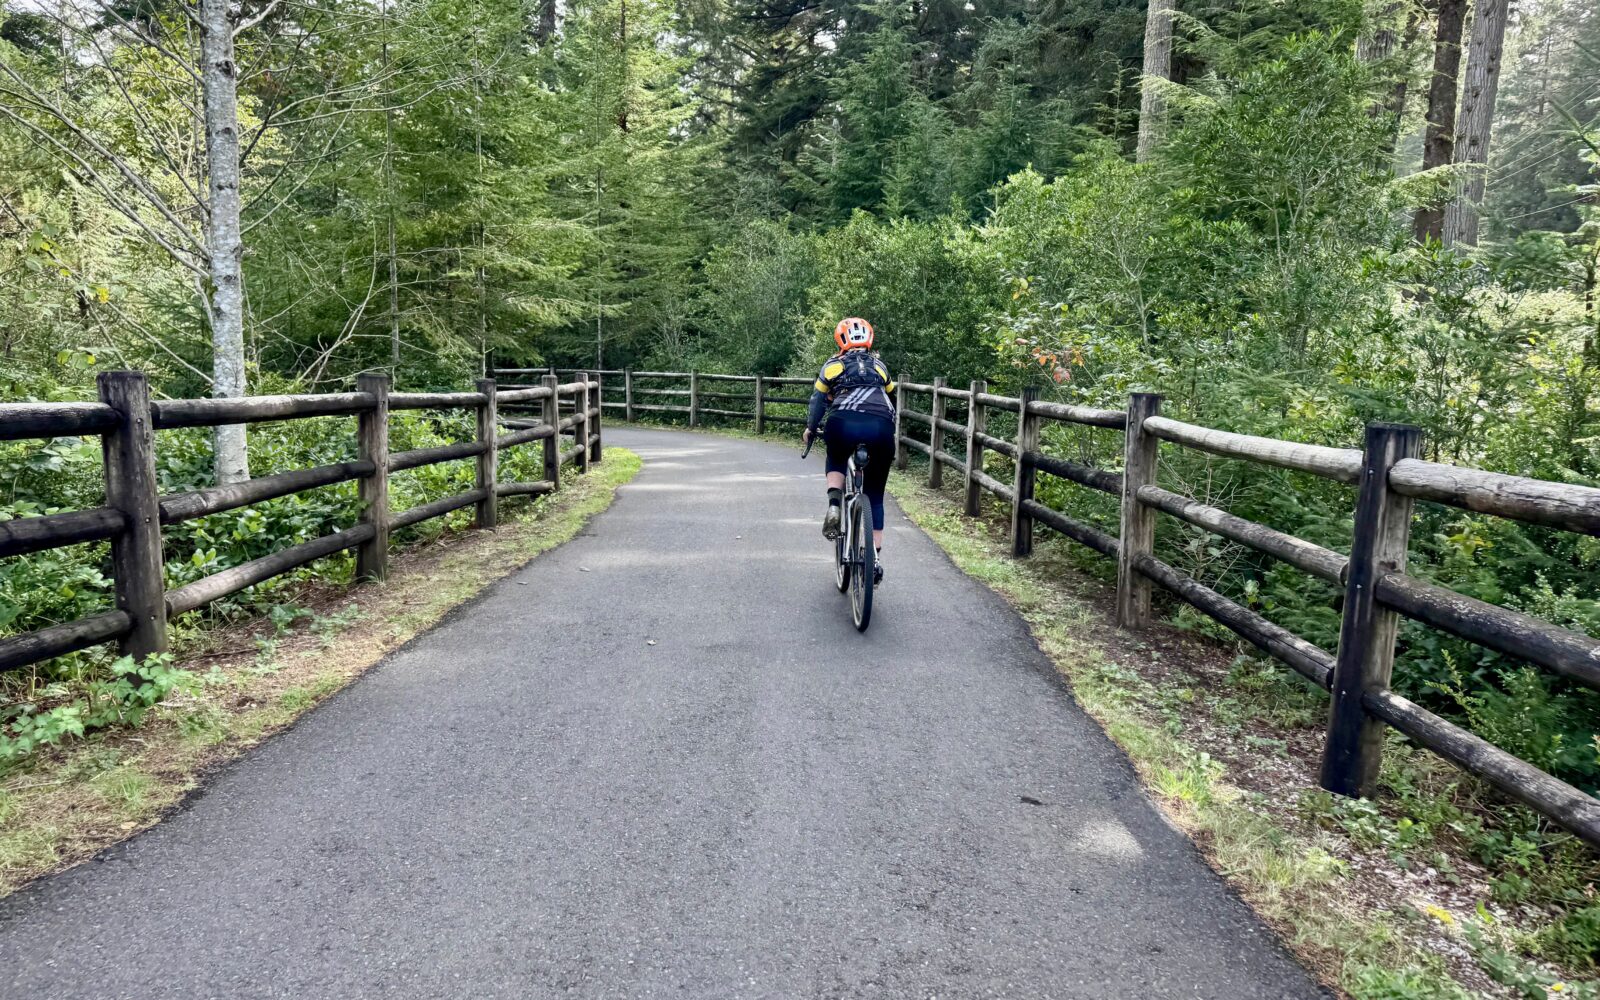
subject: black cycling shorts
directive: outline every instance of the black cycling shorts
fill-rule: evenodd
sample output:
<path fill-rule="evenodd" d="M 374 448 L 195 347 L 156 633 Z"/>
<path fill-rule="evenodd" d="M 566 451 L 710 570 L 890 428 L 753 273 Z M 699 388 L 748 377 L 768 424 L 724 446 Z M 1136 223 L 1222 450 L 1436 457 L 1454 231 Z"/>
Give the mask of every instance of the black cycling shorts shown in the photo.
<path fill-rule="evenodd" d="M 866 444 L 869 460 L 864 477 L 864 488 L 871 505 L 874 530 L 882 530 L 884 525 L 884 492 L 895 450 L 893 421 L 872 413 L 854 411 L 834 410 L 828 416 L 822 432 L 826 446 L 826 468 L 828 472 L 846 473 L 849 460 L 857 445 Z"/>

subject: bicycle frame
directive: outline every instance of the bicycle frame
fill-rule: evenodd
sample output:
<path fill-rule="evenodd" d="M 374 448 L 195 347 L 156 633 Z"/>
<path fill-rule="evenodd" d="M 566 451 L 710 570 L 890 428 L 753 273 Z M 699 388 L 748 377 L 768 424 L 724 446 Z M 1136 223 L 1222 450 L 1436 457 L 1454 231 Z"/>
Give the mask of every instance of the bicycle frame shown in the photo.
<path fill-rule="evenodd" d="M 836 584 L 841 592 L 849 590 L 851 594 L 853 620 L 858 631 L 865 631 L 870 620 L 873 588 L 875 583 L 872 561 L 874 552 L 871 514 L 864 495 L 864 467 L 868 460 L 865 447 L 858 445 L 847 465 L 846 490 L 841 506 L 842 531 L 836 543 Z"/>
<path fill-rule="evenodd" d="M 875 585 L 875 551 L 871 513 L 864 497 L 864 470 L 869 458 L 865 445 L 859 443 L 848 461 L 844 495 L 841 501 L 841 522 L 839 534 L 835 538 L 835 584 L 840 593 L 851 592 L 852 616 L 856 629 L 864 633 L 870 621 L 873 589 Z M 809 454 L 811 444 L 808 440 L 802 458 Z"/>

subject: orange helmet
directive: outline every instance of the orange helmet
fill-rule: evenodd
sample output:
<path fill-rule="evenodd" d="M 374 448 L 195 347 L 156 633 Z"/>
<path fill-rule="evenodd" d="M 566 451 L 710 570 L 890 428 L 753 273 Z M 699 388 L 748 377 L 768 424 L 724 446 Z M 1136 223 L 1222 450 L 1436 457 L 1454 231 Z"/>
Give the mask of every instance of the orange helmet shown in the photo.
<path fill-rule="evenodd" d="M 874 341 L 873 327 L 866 320 L 855 317 L 847 317 L 839 322 L 835 331 L 835 339 L 841 352 L 857 349 L 871 349 Z"/>

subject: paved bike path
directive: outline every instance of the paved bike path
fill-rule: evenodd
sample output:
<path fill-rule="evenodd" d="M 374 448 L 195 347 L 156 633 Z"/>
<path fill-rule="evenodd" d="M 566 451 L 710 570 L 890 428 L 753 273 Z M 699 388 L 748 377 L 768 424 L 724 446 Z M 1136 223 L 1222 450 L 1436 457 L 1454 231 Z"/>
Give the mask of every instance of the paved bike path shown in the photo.
<path fill-rule="evenodd" d="M 612 430 L 607 439 L 644 455 L 645 469 L 576 540 L 539 558 L 212 781 L 181 813 L 94 861 L 0 902 L 0 996 L 36 998 L 735 998 L 1295 998 L 1324 996 L 1144 798 L 1126 761 L 1075 705 L 1014 614 L 890 508 L 886 580 L 867 635 L 854 632 L 819 530 L 820 462 L 782 445 L 662 431 Z"/>

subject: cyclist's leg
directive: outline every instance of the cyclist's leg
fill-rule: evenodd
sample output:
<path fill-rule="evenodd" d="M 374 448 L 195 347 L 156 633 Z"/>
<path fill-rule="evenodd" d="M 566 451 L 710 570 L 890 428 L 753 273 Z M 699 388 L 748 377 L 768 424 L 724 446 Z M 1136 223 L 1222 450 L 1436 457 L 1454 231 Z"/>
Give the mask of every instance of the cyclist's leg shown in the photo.
<path fill-rule="evenodd" d="M 867 427 L 859 441 L 867 445 L 869 461 L 864 478 L 864 488 L 872 508 L 875 548 L 882 550 L 884 519 L 884 499 L 886 484 L 894 457 L 894 426 L 892 422 L 871 416 L 871 425 Z"/>
<path fill-rule="evenodd" d="M 834 490 L 843 490 L 849 460 L 853 455 L 856 444 L 862 440 L 863 425 L 862 415 L 848 411 L 835 411 L 828 416 L 822 428 L 822 434 L 826 452 L 827 483 L 831 496 Z"/>
<path fill-rule="evenodd" d="M 825 516 L 823 530 L 826 537 L 833 538 L 840 532 L 841 519 L 840 508 L 848 460 L 853 445 L 845 440 L 846 436 L 839 425 L 839 414 L 832 414 L 826 420 L 822 429 L 826 459 L 825 466 L 828 507 Z"/>

